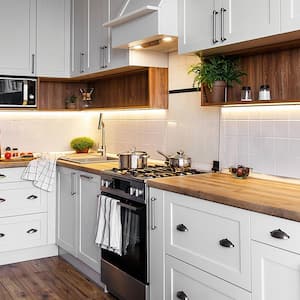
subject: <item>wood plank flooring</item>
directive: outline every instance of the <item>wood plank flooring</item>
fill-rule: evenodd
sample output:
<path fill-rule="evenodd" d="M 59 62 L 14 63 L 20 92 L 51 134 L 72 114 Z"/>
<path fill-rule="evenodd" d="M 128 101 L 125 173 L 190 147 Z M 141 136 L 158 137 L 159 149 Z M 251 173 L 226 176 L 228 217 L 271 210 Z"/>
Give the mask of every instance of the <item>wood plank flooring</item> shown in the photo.
<path fill-rule="evenodd" d="M 0 300 L 16 300 L 23 299 L 28 300 L 44 300 L 48 299 L 59 300 L 83 300 L 87 299 L 108 300 L 116 299 L 111 296 L 104 293 L 102 289 L 85 277 L 64 260 L 59 257 L 52 257 L 43 259 L 35 260 L 13 264 L 2 266 L 0 266 Z"/>

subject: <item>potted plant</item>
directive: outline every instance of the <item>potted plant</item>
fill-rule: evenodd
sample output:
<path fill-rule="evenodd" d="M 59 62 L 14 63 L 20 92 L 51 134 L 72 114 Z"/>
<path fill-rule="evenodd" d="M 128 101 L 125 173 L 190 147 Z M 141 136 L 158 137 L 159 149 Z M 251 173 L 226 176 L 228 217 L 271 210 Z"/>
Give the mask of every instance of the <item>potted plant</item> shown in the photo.
<path fill-rule="evenodd" d="M 198 87 L 202 86 L 202 91 L 205 97 L 211 100 L 208 102 L 217 103 L 227 102 L 227 86 L 232 87 L 233 82 L 241 83 L 240 77 L 246 74 L 240 70 L 239 65 L 239 60 L 237 57 L 220 55 L 218 56 L 213 56 L 202 58 L 200 62 L 191 66 L 187 73 L 194 73 L 195 75 L 193 85 Z"/>
<path fill-rule="evenodd" d="M 76 106 L 77 98 L 73 93 L 72 95 L 66 98 L 65 101 L 66 108 L 71 109 L 76 109 Z"/>
<path fill-rule="evenodd" d="M 71 148 L 73 148 L 76 152 L 77 153 L 88 153 L 89 149 L 93 147 L 94 143 L 93 139 L 92 139 L 88 137 L 79 137 L 72 139 L 70 143 Z"/>

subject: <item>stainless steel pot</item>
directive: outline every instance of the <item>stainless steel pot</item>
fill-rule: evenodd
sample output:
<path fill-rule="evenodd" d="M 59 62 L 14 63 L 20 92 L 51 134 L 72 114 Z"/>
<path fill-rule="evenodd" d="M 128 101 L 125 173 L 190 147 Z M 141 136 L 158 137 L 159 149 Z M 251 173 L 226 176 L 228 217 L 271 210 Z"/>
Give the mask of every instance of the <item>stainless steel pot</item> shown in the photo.
<path fill-rule="evenodd" d="M 166 158 L 166 159 L 165 163 L 171 167 L 171 168 L 185 170 L 183 169 L 187 169 L 191 167 L 191 158 L 186 156 L 182 150 L 178 151 L 177 154 L 173 155 L 169 155 L 169 156 L 157 150 L 158 153 Z"/>
<path fill-rule="evenodd" d="M 146 168 L 147 166 L 147 160 L 149 156 L 148 156 L 147 152 L 143 151 L 134 151 L 130 152 L 118 153 L 119 159 L 119 168 L 124 170 L 125 169 L 139 169 Z"/>

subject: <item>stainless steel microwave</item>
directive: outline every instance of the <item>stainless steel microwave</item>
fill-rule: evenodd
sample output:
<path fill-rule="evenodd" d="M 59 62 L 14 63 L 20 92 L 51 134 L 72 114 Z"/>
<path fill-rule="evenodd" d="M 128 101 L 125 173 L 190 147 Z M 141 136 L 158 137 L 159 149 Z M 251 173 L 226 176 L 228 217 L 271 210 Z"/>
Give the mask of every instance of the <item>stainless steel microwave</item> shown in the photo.
<path fill-rule="evenodd" d="M 24 108 L 37 107 L 37 78 L 29 77 L 18 77 L 0 76 L 0 107 L 20 107 Z"/>

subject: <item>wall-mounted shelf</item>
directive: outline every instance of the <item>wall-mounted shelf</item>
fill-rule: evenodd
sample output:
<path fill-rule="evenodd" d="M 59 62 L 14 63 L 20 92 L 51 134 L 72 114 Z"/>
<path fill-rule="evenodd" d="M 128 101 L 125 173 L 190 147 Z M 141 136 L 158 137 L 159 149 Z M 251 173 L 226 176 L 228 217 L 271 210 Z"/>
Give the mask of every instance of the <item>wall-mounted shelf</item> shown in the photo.
<path fill-rule="evenodd" d="M 208 103 L 205 93 L 201 93 L 201 101 L 203 106 L 212 105 L 224 106 L 233 105 L 237 105 L 241 106 L 246 105 L 266 105 L 295 104 L 300 103 L 300 47 L 287 49 L 270 52 L 241 56 L 240 60 L 241 70 L 248 74 L 242 78 L 242 85 L 235 85 L 231 88 L 228 88 L 228 102 L 217 104 Z M 258 97 L 259 89 L 262 84 L 268 84 L 270 87 L 272 101 L 263 101 L 255 100 L 251 102 L 244 102 L 240 101 L 242 86 L 251 86 L 252 96 L 256 100 Z"/>

